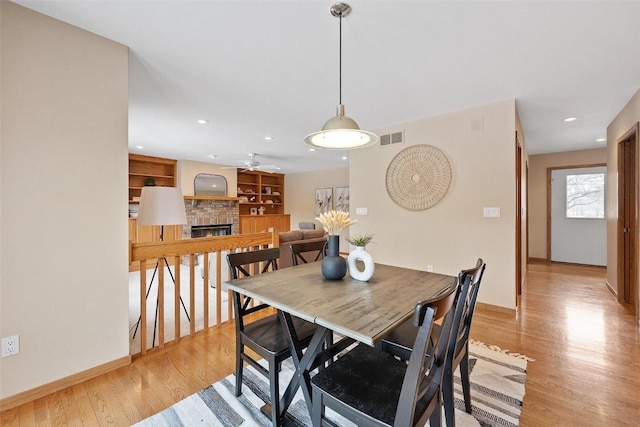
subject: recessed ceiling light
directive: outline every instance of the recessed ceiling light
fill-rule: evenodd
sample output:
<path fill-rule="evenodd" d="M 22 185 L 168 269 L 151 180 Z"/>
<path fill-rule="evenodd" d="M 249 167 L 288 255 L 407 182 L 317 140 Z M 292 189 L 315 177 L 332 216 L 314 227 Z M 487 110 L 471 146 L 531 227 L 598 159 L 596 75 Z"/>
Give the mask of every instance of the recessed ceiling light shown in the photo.
<path fill-rule="evenodd" d="M 208 157 L 212 159 L 218 158 L 217 157 L 217 155 L 211 154 L 206 157 Z"/>
<path fill-rule="evenodd" d="M 144 147 L 140 145 L 135 146 L 136 149 L 140 149 L 140 150 L 144 149 Z"/>
<path fill-rule="evenodd" d="M 600 138 L 595 140 L 597 141 L 595 142 L 602 142 L 606 141 L 606 138 Z"/>
<path fill-rule="evenodd" d="M 344 157 L 343 155 L 341 159 L 343 160 L 347 160 L 347 156 L 345 155 Z"/>
<path fill-rule="evenodd" d="M 266 136 L 265 135 L 264 140 L 268 141 L 272 141 L 273 139 L 274 138 L 270 136 Z"/>
<path fill-rule="evenodd" d="M 196 123 L 202 124 L 206 124 L 210 121 L 204 119 L 200 119 L 196 121 L 198 122 Z"/>
<path fill-rule="evenodd" d="M 576 120 L 576 117 L 567 117 L 569 118 L 565 118 L 564 121 L 567 122 L 571 122 Z"/>
<path fill-rule="evenodd" d="M 313 152 L 316 151 L 315 148 L 309 148 L 309 151 Z"/>

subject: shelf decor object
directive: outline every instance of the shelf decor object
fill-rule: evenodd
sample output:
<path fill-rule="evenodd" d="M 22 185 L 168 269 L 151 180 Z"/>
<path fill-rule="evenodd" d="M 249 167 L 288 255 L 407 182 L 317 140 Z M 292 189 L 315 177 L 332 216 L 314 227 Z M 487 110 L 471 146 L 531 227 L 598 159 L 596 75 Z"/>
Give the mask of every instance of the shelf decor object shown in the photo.
<path fill-rule="evenodd" d="M 324 277 L 329 280 L 340 280 L 345 276 L 347 269 L 347 265 L 346 261 L 339 253 L 339 235 L 341 230 L 355 223 L 357 220 L 351 220 L 348 212 L 331 210 L 321 214 L 315 219 L 321 223 L 324 229 L 328 233 L 327 254 L 323 259 L 321 265 L 321 270 Z"/>
<path fill-rule="evenodd" d="M 366 245 L 372 242 L 373 238 L 373 234 L 367 234 L 345 238 L 350 244 L 355 246 L 354 250 L 349 253 L 347 260 L 348 270 L 351 277 L 356 280 L 361 281 L 369 281 L 373 275 L 375 270 L 375 264 L 372 257 L 365 249 Z M 361 261 L 363 266 L 361 271 L 359 267 L 358 261 Z"/>
<path fill-rule="evenodd" d="M 378 136 L 372 132 L 361 130 L 356 122 L 351 118 L 344 115 L 344 106 L 342 103 L 342 18 L 348 15 L 351 11 L 351 7 L 347 3 L 338 2 L 331 6 L 330 11 L 333 16 L 339 18 L 339 101 L 336 110 L 336 115 L 327 120 L 320 131 L 309 134 L 304 139 L 306 144 L 315 148 L 339 150 L 361 148 L 373 145 L 378 142 Z"/>
<path fill-rule="evenodd" d="M 445 196 L 451 181 L 451 166 L 445 154 L 434 146 L 421 144 L 408 147 L 397 154 L 389 164 L 386 174 L 386 188 L 391 199 L 398 205 L 408 210 L 415 211 L 425 210 L 437 204 Z"/>

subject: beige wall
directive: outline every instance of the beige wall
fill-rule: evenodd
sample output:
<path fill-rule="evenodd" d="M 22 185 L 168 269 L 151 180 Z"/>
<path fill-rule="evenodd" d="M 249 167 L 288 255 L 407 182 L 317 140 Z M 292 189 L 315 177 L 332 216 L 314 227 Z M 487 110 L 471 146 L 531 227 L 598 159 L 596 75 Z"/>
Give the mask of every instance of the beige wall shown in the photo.
<path fill-rule="evenodd" d="M 201 173 L 215 174 L 224 176 L 226 178 L 228 188 L 227 195 L 231 197 L 237 197 L 237 172 L 235 168 L 229 169 L 221 169 L 222 165 L 203 162 L 184 160 L 178 160 L 177 169 L 178 167 L 178 185 L 182 188 L 183 195 L 188 196 L 186 195 L 194 196 L 194 180 L 196 176 Z"/>
<path fill-rule="evenodd" d="M 316 222 L 316 227 L 320 228 L 321 226 L 315 219 L 315 188 L 333 188 L 335 194 L 335 188 L 349 186 L 349 167 L 313 172 L 289 174 L 285 175 L 285 201 L 286 213 L 291 213 L 291 230 L 298 229 L 299 222 L 304 221 Z M 343 252 L 348 250 L 348 245 L 342 238 L 340 244 L 340 248 Z M 347 229 L 342 235 L 346 235 Z"/>
<path fill-rule="evenodd" d="M 614 290 L 619 291 L 617 277 L 617 244 L 618 198 L 617 196 L 618 184 L 617 176 L 618 172 L 618 139 L 622 136 L 634 125 L 640 120 L 640 90 L 638 90 L 607 128 L 607 157 L 608 161 L 607 180 L 607 201 L 606 205 L 607 213 L 607 279 L 609 283 Z M 640 305 L 636 300 L 637 317 L 640 319 Z M 636 155 L 640 158 L 640 147 L 636 147 Z M 636 167 L 637 169 L 640 161 L 636 157 Z M 637 289 L 635 295 L 640 295 L 640 289 Z M 637 253 L 639 259 L 636 261 L 640 262 L 640 253 Z M 640 184 L 636 183 L 636 192 Z M 640 284 L 640 277 L 637 282 Z"/>
<path fill-rule="evenodd" d="M 355 216 L 359 222 L 351 227 L 353 233 L 375 232 L 375 243 L 366 247 L 377 262 L 425 270 L 428 264 L 437 272 L 455 275 L 461 269 L 473 266 L 479 256 L 487 262 L 487 268 L 479 296 L 481 302 L 515 309 L 515 160 L 514 138 L 516 127 L 515 100 L 508 100 L 487 105 L 405 123 L 375 131 L 381 134 L 404 130 L 406 143 L 355 150 L 350 153 L 350 172 L 351 214 L 354 215 L 357 207 L 368 207 L 368 216 Z M 390 162 L 399 151 L 413 144 L 428 144 L 437 147 L 448 157 L 452 170 L 452 181 L 447 193 L 437 205 L 424 211 L 408 211 L 396 205 L 388 196 L 385 185 L 385 173 Z M 483 207 L 498 207 L 502 210 L 500 218 L 483 218 Z M 483 130 L 472 130 L 472 120 L 483 119 Z"/>
<path fill-rule="evenodd" d="M 128 51 L 126 47 L 3 0 L 0 4 L 2 43 L 0 77 L 2 93 L 0 160 L 1 181 L 0 304 L 0 335 L 20 335 L 20 355 L 0 359 L 0 399 L 103 364 L 128 357 L 128 342 L 127 165 Z"/>
<path fill-rule="evenodd" d="M 607 149 L 596 149 L 536 155 L 529 156 L 529 258 L 547 259 L 547 169 L 602 164 L 607 164 Z"/>

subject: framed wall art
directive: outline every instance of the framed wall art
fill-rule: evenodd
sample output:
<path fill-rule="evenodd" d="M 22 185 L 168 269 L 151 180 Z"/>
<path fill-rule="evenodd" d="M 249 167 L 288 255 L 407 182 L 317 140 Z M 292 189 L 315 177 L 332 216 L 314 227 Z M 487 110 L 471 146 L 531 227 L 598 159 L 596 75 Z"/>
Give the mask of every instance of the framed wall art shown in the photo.
<path fill-rule="evenodd" d="M 335 210 L 340 211 L 349 212 L 349 187 L 336 187 L 335 192 Z"/>
<path fill-rule="evenodd" d="M 333 201 L 333 188 L 320 188 L 315 190 L 315 215 L 318 216 L 322 213 L 330 211 L 332 209 Z"/>

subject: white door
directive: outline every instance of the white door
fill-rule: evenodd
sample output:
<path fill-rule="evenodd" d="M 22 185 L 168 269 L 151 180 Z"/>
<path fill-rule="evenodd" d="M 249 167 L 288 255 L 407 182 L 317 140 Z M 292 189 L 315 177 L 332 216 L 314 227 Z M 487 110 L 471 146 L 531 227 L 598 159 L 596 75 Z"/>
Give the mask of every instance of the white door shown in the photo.
<path fill-rule="evenodd" d="M 606 223 L 604 209 L 604 194 L 606 174 L 606 167 L 591 167 L 589 168 L 559 169 L 552 171 L 551 180 L 551 261 L 606 266 Z"/>

